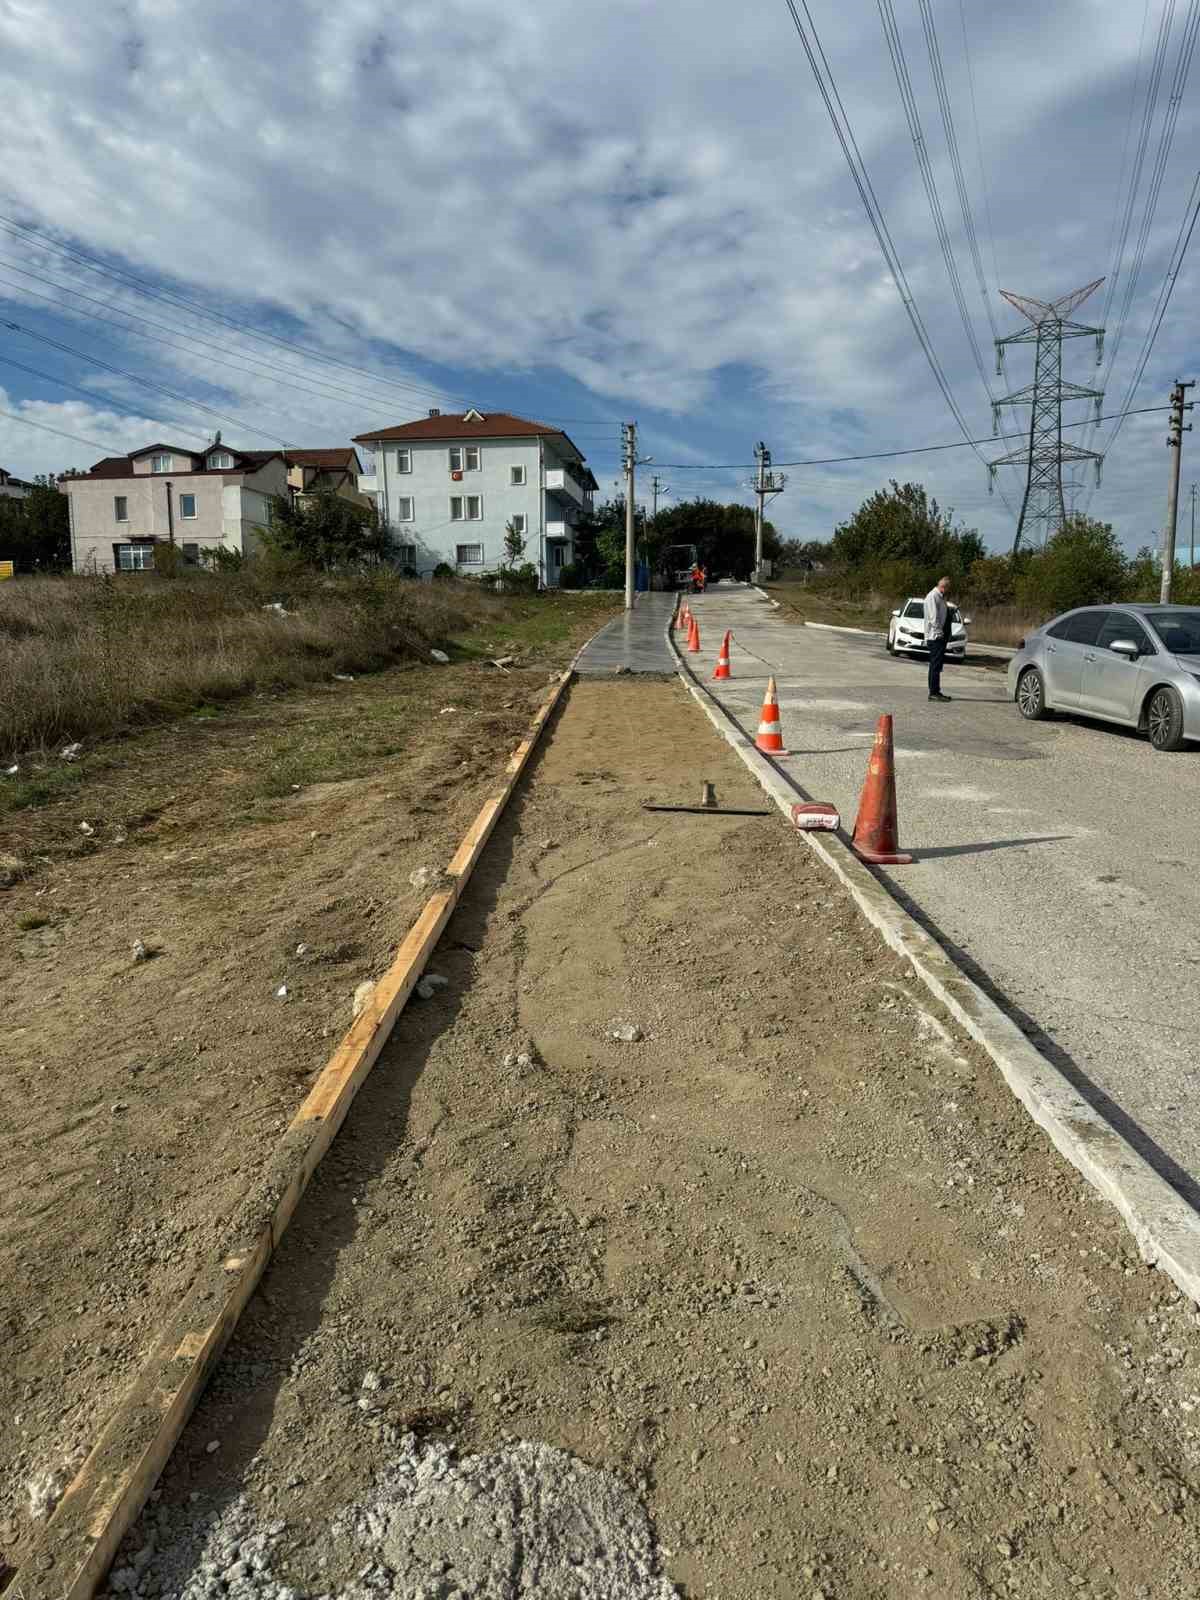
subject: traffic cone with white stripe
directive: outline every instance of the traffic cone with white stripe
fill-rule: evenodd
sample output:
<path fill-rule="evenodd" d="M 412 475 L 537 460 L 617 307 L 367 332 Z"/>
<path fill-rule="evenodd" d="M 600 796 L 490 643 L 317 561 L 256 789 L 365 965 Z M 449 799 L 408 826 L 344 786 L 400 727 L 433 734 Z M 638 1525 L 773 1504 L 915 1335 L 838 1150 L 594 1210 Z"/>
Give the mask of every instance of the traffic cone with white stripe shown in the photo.
<path fill-rule="evenodd" d="M 899 850 L 897 806 L 895 783 L 892 714 L 882 714 L 879 719 L 852 836 L 852 846 L 861 859 L 877 865 L 909 864 L 914 857 Z"/>
<path fill-rule="evenodd" d="M 701 648 L 698 622 L 694 615 L 690 615 L 689 635 L 687 647 L 687 653 L 699 653 Z"/>
<path fill-rule="evenodd" d="M 679 616 L 679 628 L 690 635 L 691 616 L 690 609 L 687 601 L 685 598 L 681 606 Z"/>
<path fill-rule="evenodd" d="M 727 630 L 724 635 L 713 676 L 713 681 L 731 679 L 730 662 L 731 630 Z"/>
<path fill-rule="evenodd" d="M 775 679 L 771 676 L 768 683 L 755 742 L 756 749 L 771 755 L 787 754 L 783 742 Z"/>

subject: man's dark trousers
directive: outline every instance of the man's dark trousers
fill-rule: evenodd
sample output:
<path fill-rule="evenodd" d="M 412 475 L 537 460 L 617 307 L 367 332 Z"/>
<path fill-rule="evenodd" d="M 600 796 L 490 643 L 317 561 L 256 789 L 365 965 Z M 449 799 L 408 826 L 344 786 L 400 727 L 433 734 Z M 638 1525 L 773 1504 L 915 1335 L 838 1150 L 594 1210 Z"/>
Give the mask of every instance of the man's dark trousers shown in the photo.
<path fill-rule="evenodd" d="M 928 693 L 931 697 L 941 693 L 941 673 L 946 651 L 947 640 L 944 634 L 929 641 Z"/>

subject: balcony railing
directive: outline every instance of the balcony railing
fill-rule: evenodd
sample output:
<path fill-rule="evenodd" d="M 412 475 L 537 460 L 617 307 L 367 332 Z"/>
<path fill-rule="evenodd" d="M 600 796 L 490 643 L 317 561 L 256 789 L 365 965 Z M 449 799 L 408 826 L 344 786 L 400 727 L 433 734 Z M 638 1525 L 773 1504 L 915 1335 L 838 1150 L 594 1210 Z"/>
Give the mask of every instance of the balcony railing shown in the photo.
<path fill-rule="evenodd" d="M 547 493 L 563 497 L 580 507 L 586 507 L 590 498 L 590 493 L 574 475 L 564 468 L 548 469 L 545 474 L 545 485 Z"/>
<path fill-rule="evenodd" d="M 360 474 L 357 479 L 359 492 L 366 494 L 373 494 L 378 492 L 379 485 L 377 474 Z"/>

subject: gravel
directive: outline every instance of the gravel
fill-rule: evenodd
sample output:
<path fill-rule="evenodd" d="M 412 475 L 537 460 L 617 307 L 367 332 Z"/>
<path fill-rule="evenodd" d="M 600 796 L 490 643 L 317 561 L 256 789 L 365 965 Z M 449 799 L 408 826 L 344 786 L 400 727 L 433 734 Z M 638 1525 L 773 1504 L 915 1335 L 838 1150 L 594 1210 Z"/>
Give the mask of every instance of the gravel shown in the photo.
<path fill-rule="evenodd" d="M 643 1502 L 618 1475 L 589 1466 L 564 1450 L 531 1441 L 515 1442 L 486 1453 L 459 1456 L 452 1445 L 407 1434 L 367 1500 L 349 1507 L 333 1521 L 322 1566 L 332 1567 L 328 1596 L 343 1600 L 389 1595 L 401 1600 L 519 1600 L 520 1596 L 571 1596 L 573 1600 L 678 1600 L 679 1591 L 661 1575 L 660 1551 Z M 260 1521 L 244 1495 L 214 1512 L 198 1509 L 177 1525 L 166 1511 L 150 1509 L 126 1540 L 109 1579 L 109 1591 L 134 1600 L 301 1600 L 287 1575 L 288 1523 L 279 1519 Z"/>

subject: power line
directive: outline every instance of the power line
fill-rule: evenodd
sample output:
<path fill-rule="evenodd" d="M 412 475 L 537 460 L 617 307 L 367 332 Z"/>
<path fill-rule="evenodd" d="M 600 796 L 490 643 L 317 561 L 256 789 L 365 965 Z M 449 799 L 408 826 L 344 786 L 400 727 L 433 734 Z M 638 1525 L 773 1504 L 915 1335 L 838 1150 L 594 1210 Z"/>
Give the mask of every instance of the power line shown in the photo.
<path fill-rule="evenodd" d="M 104 370 L 141 386 L 158 392 L 183 404 L 206 412 L 219 419 L 233 423 L 237 426 L 286 446 L 287 440 L 231 414 L 226 413 L 155 382 L 102 361 L 84 351 L 28 329 L 4 317 L 0 325 L 83 360 L 96 369 Z"/>
<path fill-rule="evenodd" d="M 779 467 L 808 467 L 889 458 L 921 453 L 929 453 L 992 444 L 997 439 L 1023 439 L 1028 436 L 1022 432 L 987 436 L 983 438 L 962 440 L 930 445 L 831 457 L 775 462 Z M 665 470 L 730 471 L 754 470 L 758 462 L 720 463 L 678 463 L 662 462 L 656 464 Z M 1168 406 L 1151 406 L 1127 412 L 1122 415 L 1145 414 L 1167 410 Z M 1083 421 L 1062 423 L 1064 428 L 1085 426 Z M 1111 420 L 1121 414 L 1114 413 L 1101 417 L 1101 421 Z"/>
<path fill-rule="evenodd" d="M 990 403 L 992 395 L 982 355 L 967 307 L 961 279 L 938 191 L 892 0 L 877 0 L 879 13 L 901 100 L 934 224 L 935 231 L 961 321 L 983 386 Z"/>
<path fill-rule="evenodd" d="M 380 384 L 437 399 L 449 398 L 468 400 L 463 396 L 404 381 L 378 376 L 354 364 L 254 328 L 246 323 L 181 296 L 158 289 L 132 274 L 109 266 L 90 254 L 52 239 L 33 228 L 0 213 L 0 228 L 18 238 L 36 240 L 41 246 L 58 251 L 92 270 L 134 288 L 137 292 L 175 307 L 223 324 L 261 342 L 271 343 L 311 360 L 337 366 Z"/>
<path fill-rule="evenodd" d="M 936 25 L 930 0 L 918 0 L 933 79 L 965 231 L 981 298 L 994 340 L 997 331 L 980 252 L 977 232 L 968 193 L 949 91 L 937 35 Z"/>
<path fill-rule="evenodd" d="M 856 140 L 809 9 L 808 0 L 799 0 L 808 24 L 807 33 L 795 0 L 785 0 L 862 204 L 919 343 L 941 392 L 966 442 L 970 443 L 982 465 L 986 463 L 954 397 L 926 329 Z"/>
<path fill-rule="evenodd" d="M 64 430 L 58 429 L 0 408 L 0 416 L 24 425 L 106 451 L 112 449 L 111 445 L 102 443 Z"/>
<path fill-rule="evenodd" d="M 971 60 L 966 19 L 965 0 L 959 0 L 959 9 L 963 46 L 963 52 L 968 82 L 978 162 L 995 279 L 998 285 L 1001 277 L 999 270 L 990 202 L 977 102 L 974 73 Z"/>
<path fill-rule="evenodd" d="M 100 393 L 57 376 L 33 368 L 5 355 L 0 355 L 0 363 L 62 388 L 70 389 L 77 393 L 97 402 L 106 409 L 119 413 L 123 410 L 126 415 L 133 416 L 128 408 Z M 172 423 L 167 426 L 201 437 L 201 431 L 185 424 Z"/>

